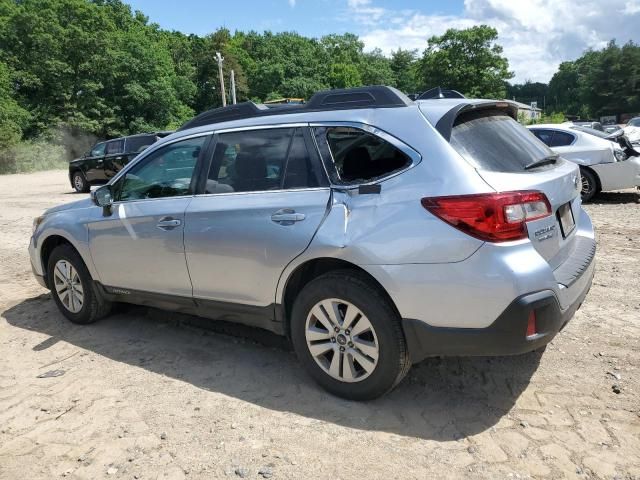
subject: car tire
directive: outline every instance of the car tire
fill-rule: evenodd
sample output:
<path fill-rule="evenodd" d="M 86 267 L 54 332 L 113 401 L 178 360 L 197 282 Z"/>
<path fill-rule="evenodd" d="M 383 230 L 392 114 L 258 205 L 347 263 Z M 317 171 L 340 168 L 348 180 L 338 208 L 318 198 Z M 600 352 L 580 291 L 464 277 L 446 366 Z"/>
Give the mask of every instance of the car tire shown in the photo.
<path fill-rule="evenodd" d="M 72 175 L 72 182 L 74 190 L 78 193 L 88 193 L 90 190 L 90 186 L 84 175 L 81 171 L 75 171 Z"/>
<path fill-rule="evenodd" d="M 351 400 L 372 400 L 392 390 L 406 375 L 411 365 L 398 313 L 383 291 L 364 275 L 352 270 L 341 270 L 325 274 L 308 283 L 298 295 L 294 303 L 291 316 L 291 335 L 294 348 L 301 363 L 314 380 L 332 394 Z M 328 330 L 333 325 L 333 331 Z"/>
<path fill-rule="evenodd" d="M 598 192 L 598 183 L 595 175 L 591 171 L 584 169 L 580 170 L 582 181 L 582 185 L 581 196 L 582 202 L 587 202 L 591 200 Z"/>
<path fill-rule="evenodd" d="M 55 248 L 48 259 L 47 270 L 48 284 L 55 302 L 62 314 L 73 323 L 80 324 L 90 324 L 107 315 L 111 308 L 111 302 L 106 300 L 100 295 L 94 282 L 80 255 L 69 245 L 60 245 Z"/>

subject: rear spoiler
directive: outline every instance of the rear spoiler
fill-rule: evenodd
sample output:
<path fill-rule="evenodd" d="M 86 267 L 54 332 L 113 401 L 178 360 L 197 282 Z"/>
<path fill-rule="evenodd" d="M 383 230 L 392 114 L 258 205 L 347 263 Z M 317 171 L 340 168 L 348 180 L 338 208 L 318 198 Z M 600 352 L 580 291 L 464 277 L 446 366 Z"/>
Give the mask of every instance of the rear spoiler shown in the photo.
<path fill-rule="evenodd" d="M 507 101 L 485 101 L 487 102 L 475 103 L 462 102 L 451 109 L 440 118 L 435 127 L 442 136 L 448 141 L 450 141 L 452 129 L 458 117 L 463 114 L 471 112 L 479 112 L 485 110 L 500 110 L 517 121 L 518 119 L 518 108 L 514 103 Z"/>

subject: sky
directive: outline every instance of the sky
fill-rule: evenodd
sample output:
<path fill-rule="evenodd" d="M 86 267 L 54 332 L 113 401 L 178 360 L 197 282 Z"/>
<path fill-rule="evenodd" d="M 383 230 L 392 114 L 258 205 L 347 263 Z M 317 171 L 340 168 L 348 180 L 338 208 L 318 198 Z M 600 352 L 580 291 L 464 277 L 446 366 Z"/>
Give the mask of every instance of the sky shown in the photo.
<path fill-rule="evenodd" d="M 237 0 L 231 1 L 209 0 L 127 0 L 135 10 L 140 10 L 154 22 L 167 29 L 204 35 L 224 26 L 232 31 L 245 30 L 295 31 L 306 36 L 317 37 L 331 33 L 351 32 L 359 35 L 367 51 L 378 47 L 387 54 L 398 48 L 424 50 L 429 36 L 442 34 L 449 28 L 467 28 L 474 25 L 486 24 L 497 28 L 500 43 L 515 75 L 511 83 L 521 83 L 527 80 L 548 82 L 561 62 L 576 59 L 588 48 L 600 49 L 614 38 L 621 45 L 631 40 L 640 44 L 640 0 L 493 0 Z"/>

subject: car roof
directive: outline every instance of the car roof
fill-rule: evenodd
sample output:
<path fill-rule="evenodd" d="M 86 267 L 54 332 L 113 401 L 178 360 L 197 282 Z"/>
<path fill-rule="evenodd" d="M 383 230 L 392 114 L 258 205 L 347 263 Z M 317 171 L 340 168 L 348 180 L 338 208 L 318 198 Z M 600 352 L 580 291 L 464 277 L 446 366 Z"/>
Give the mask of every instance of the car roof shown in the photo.
<path fill-rule="evenodd" d="M 364 87 L 321 91 L 313 95 L 307 103 L 272 106 L 250 102 L 244 102 L 203 112 L 184 124 L 178 131 L 190 130 L 197 127 L 223 123 L 232 120 L 255 119 L 266 116 L 273 117 L 288 115 L 304 114 L 310 112 L 320 112 L 357 109 L 380 108 L 407 107 L 413 103 L 407 96 L 393 87 L 383 86 L 370 86 Z"/>
<path fill-rule="evenodd" d="M 555 129 L 564 130 L 571 130 L 571 129 L 569 125 L 561 124 L 535 124 L 531 125 L 528 125 L 527 128 L 531 128 L 529 129 L 536 128 Z"/>
<path fill-rule="evenodd" d="M 166 138 L 170 141 L 189 135 L 225 129 L 265 126 L 269 125 L 339 121 L 363 122 L 367 119 L 379 118 L 383 111 L 389 109 L 400 112 L 406 109 L 408 116 L 410 110 L 418 108 L 431 124 L 448 140 L 456 117 L 464 111 L 479 108 L 505 108 L 510 117 L 517 118 L 517 107 L 513 102 L 502 100 L 454 98 L 441 98 L 413 101 L 393 87 L 381 86 L 371 86 L 346 89 L 329 90 L 317 93 L 306 104 L 271 107 L 248 102 L 215 109 L 202 113 L 186 123 L 172 135 Z"/>

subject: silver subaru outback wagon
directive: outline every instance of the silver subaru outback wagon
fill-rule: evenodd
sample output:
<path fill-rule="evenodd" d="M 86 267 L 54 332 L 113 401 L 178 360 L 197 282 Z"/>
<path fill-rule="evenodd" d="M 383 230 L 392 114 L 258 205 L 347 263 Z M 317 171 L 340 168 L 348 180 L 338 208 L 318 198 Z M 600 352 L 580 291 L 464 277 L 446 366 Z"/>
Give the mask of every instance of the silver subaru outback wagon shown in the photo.
<path fill-rule="evenodd" d="M 517 109 L 510 102 L 453 98 L 412 101 L 392 87 L 368 87 L 316 93 L 306 105 L 274 107 L 245 103 L 203 113 L 144 152 L 90 198 L 51 209 L 35 220 L 29 249 L 35 277 L 50 290 L 61 312 L 74 323 L 87 324 L 107 314 L 113 301 L 135 303 L 255 326 L 289 337 L 305 370 L 322 386 L 336 395 L 361 400 L 380 396 L 399 383 L 411 365 L 429 356 L 519 354 L 543 347 L 566 325 L 589 291 L 594 271 L 595 240 L 592 222 L 581 206 L 579 167 L 560 158 L 516 121 Z"/>

